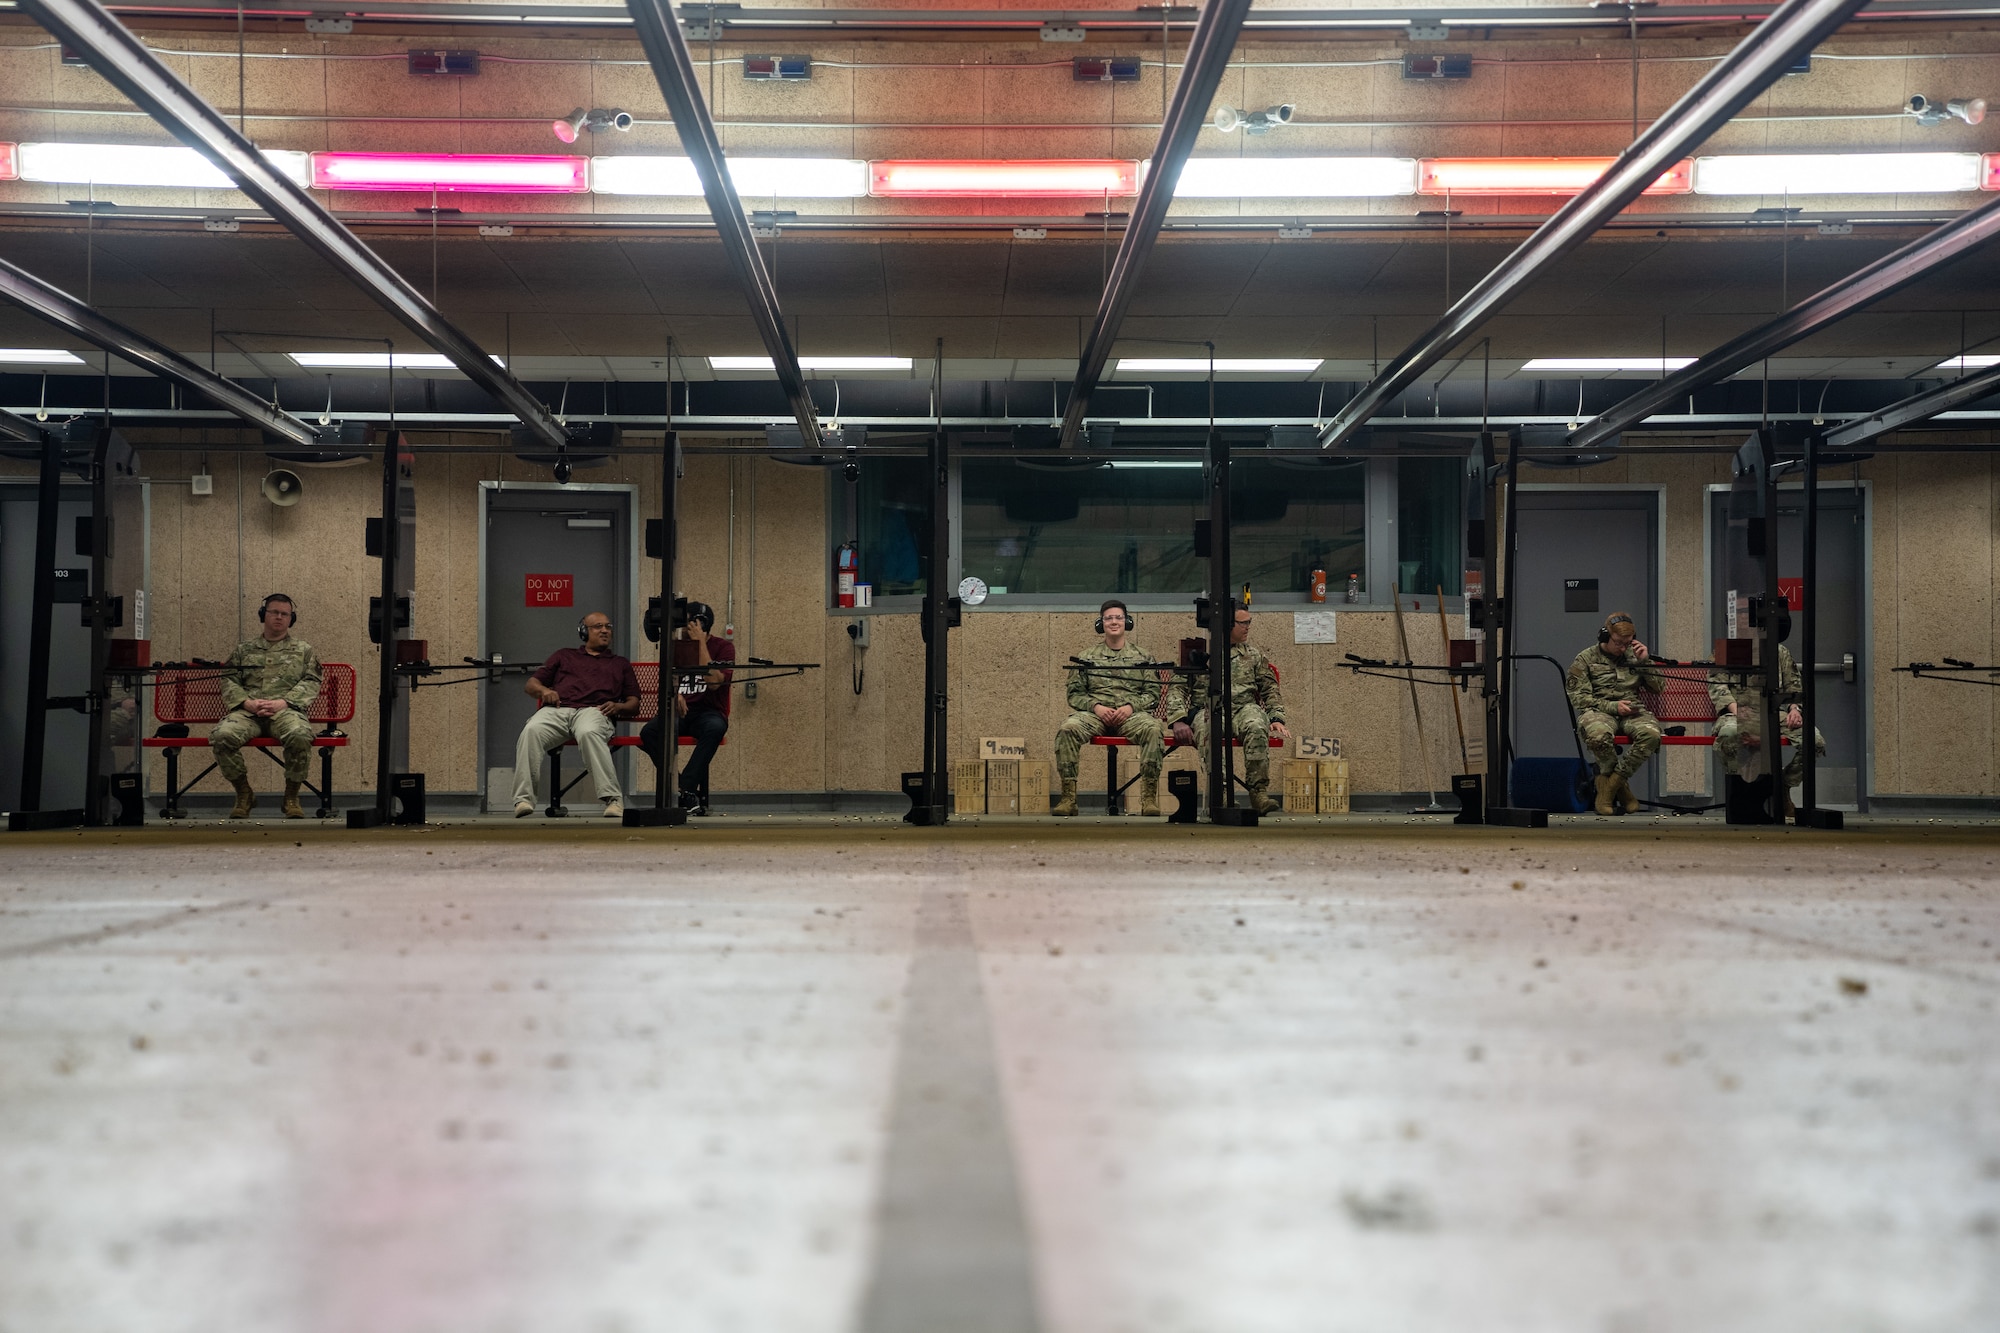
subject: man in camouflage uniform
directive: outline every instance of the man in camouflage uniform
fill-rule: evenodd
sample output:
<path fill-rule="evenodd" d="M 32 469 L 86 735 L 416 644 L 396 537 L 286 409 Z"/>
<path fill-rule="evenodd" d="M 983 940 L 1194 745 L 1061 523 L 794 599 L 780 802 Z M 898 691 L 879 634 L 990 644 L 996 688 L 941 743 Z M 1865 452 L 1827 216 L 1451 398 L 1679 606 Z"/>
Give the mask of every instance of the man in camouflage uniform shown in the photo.
<path fill-rule="evenodd" d="M 321 662 L 313 647 L 289 634 L 297 616 L 290 598 L 279 592 L 266 597 L 258 613 L 262 636 L 239 644 L 228 661 L 221 692 L 225 715 L 211 730 L 210 743 L 217 768 L 235 789 L 237 799 L 229 817 L 246 818 L 256 802 L 240 751 L 244 745 L 262 735 L 278 740 L 285 751 L 283 813 L 286 818 L 305 818 L 297 796 L 308 774 L 314 733 L 306 715 L 321 691 Z"/>
<path fill-rule="evenodd" d="M 1162 690 L 1156 671 L 1131 669 L 1154 660 L 1147 652 L 1125 641 L 1132 617 L 1122 600 L 1110 599 L 1101 605 L 1097 626 L 1105 641 L 1077 655 L 1077 660 L 1092 666 L 1123 669 L 1095 671 L 1080 667 L 1069 671 L 1068 701 L 1073 713 L 1058 727 L 1054 749 L 1062 792 L 1050 811 L 1055 816 L 1077 815 L 1077 789 L 1080 748 L 1100 735 L 1118 735 L 1141 747 L 1141 815 L 1159 816 L 1158 785 L 1164 754 L 1164 727 L 1157 715 Z"/>
<path fill-rule="evenodd" d="M 1739 774 L 1743 766 L 1742 748 L 1759 748 L 1763 724 L 1763 672 L 1759 669 L 1754 676 L 1715 670 L 1708 675 L 1709 694 L 1716 713 L 1715 746 L 1729 774 Z M 1778 695 L 1781 735 L 1790 745 L 1791 758 L 1782 771 L 1784 814 L 1789 816 L 1796 812 L 1789 791 L 1802 781 L 1804 764 L 1801 675 L 1786 646 L 1779 644 L 1780 685 Z M 1815 753 L 1823 757 L 1827 751 L 1823 734 L 1814 728 Z"/>
<path fill-rule="evenodd" d="M 1616 611 L 1606 619 L 1599 641 L 1576 656 L 1567 674 L 1566 688 L 1580 736 L 1597 766 L 1595 812 L 1600 815 L 1637 812 L 1640 802 L 1629 786 L 1629 778 L 1658 751 L 1663 733 L 1660 723 L 1641 702 L 1641 689 L 1657 695 L 1665 688 L 1659 669 L 1650 663 L 1647 646 L 1636 640 L 1636 628 L 1630 616 Z M 1622 733 L 1631 740 L 1621 759 L 1614 738 Z"/>
<path fill-rule="evenodd" d="M 1269 740 L 1289 741 L 1276 667 L 1262 649 L 1247 643 L 1253 616 L 1247 608 L 1236 608 L 1230 638 L 1231 715 L 1237 738 L 1241 740 L 1245 781 L 1254 811 L 1261 815 L 1277 810 L 1278 802 L 1268 794 L 1270 779 Z M 1202 763 L 1207 764 L 1209 726 L 1206 673 L 1176 674 L 1167 707 L 1176 743 L 1196 746 Z"/>

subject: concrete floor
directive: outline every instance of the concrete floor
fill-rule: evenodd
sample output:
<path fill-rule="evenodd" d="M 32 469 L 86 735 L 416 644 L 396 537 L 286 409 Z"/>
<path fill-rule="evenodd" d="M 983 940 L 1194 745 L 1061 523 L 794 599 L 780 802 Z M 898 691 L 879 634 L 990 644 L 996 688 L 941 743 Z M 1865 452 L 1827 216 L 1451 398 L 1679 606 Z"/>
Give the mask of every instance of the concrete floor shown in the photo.
<path fill-rule="evenodd" d="M 909 830 L 890 820 L 714 820 L 676 831 L 537 821 L 361 833 L 284 823 L 13 836 L 0 840 L 0 1333 L 611 1333 L 985 1333 L 1967 1332 L 2000 1329 L 2000 828 L 1876 823 L 1838 836 L 1648 819 L 1530 833 L 1363 819 L 1224 831 L 1127 820 Z"/>

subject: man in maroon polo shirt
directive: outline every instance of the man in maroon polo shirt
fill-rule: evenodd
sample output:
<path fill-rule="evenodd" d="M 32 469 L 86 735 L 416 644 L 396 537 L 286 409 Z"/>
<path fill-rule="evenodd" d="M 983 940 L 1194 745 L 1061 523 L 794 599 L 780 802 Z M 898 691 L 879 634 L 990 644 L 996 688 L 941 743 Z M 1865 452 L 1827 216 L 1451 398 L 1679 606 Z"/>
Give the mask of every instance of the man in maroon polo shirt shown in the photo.
<path fill-rule="evenodd" d="M 609 741 L 616 729 L 616 720 L 637 710 L 640 689 L 630 661 L 611 652 L 613 623 L 605 613 L 591 612 L 578 625 L 582 647 L 557 650 L 526 681 L 525 692 L 543 705 L 528 720 L 517 743 L 514 810 L 517 818 L 533 814 L 535 772 L 551 750 L 574 738 L 594 783 L 605 817 L 622 817 L 622 791 L 612 763 Z"/>

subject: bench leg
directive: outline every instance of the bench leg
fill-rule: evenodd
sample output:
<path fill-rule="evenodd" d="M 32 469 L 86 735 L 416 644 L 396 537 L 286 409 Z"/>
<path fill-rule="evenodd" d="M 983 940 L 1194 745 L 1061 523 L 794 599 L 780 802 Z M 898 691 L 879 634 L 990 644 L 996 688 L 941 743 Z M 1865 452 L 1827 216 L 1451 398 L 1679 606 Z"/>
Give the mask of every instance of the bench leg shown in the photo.
<path fill-rule="evenodd" d="M 321 755 L 321 780 L 319 790 L 320 803 L 317 812 L 317 817 L 323 819 L 330 817 L 333 812 L 333 746 L 320 747 Z"/>
<path fill-rule="evenodd" d="M 179 773 L 179 747 L 168 747 L 165 751 L 167 768 L 166 799 L 162 812 L 162 817 L 168 819 L 178 819 L 184 817 L 179 802 L 181 792 L 178 781 Z"/>
<path fill-rule="evenodd" d="M 1118 746 L 1105 746 L 1107 769 L 1107 816 L 1120 816 L 1120 798 L 1122 794 L 1117 777 L 1117 764 Z"/>

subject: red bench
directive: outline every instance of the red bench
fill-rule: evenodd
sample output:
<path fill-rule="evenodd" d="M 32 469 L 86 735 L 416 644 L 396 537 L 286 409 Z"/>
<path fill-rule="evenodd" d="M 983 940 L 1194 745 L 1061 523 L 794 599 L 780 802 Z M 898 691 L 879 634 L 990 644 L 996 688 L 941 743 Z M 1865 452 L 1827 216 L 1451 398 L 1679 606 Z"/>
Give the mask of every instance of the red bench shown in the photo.
<path fill-rule="evenodd" d="M 1708 691 L 1708 673 L 1706 669 L 1661 667 L 1660 671 L 1665 689 L 1658 693 L 1641 690 L 1641 702 L 1661 723 L 1670 725 L 1691 724 L 1712 726 L 1717 720 Z M 1714 734 L 1666 735 L 1662 737 L 1662 745 L 1713 746 L 1715 739 Z M 1615 738 L 1617 744 L 1629 744 L 1630 738 L 1621 734 Z M 1790 739 L 1781 737 L 1781 744 L 1790 744 Z"/>
<path fill-rule="evenodd" d="M 169 819 L 185 817 L 179 800 L 216 766 L 211 762 L 184 785 L 179 782 L 179 755 L 182 749 L 209 746 L 208 738 L 188 735 L 189 725 L 214 725 L 226 714 L 221 700 L 225 676 L 217 667 L 162 671 L 154 682 L 154 712 L 161 729 L 143 740 L 143 747 L 165 749 L 167 768 L 166 802 L 161 816 Z M 348 745 L 348 738 L 337 726 L 354 718 L 358 683 L 354 666 L 342 663 L 324 663 L 321 690 L 306 714 L 308 721 L 323 728 L 312 740 L 321 755 L 321 782 L 305 784 L 319 799 L 318 818 L 333 814 L 332 750 Z M 274 738 L 257 737 L 247 745 L 267 751 L 280 745 Z M 267 755 L 275 764 L 283 765 L 276 755 Z"/>
<path fill-rule="evenodd" d="M 633 724 L 641 727 L 659 714 L 659 664 L 655 662 L 636 662 L 631 665 L 640 688 L 638 709 L 632 716 L 619 720 L 620 725 Z M 569 813 L 561 799 L 587 775 L 587 770 L 564 782 L 562 774 L 561 752 L 563 748 L 574 747 L 576 743 L 573 739 L 550 751 L 550 802 L 544 813 L 550 817 L 564 817 Z M 642 740 L 637 734 L 618 734 L 610 738 L 609 745 L 614 748 L 639 748 Z M 701 805 L 706 808 L 710 796 L 705 780 L 699 793 Z M 692 746 L 695 739 L 686 735 L 677 735 L 678 746 Z M 726 735 L 721 744 L 727 745 Z"/>
<path fill-rule="evenodd" d="M 1128 788 L 1140 779 L 1137 775 L 1120 785 L 1117 774 L 1117 748 L 1134 744 L 1131 740 L 1122 736 L 1099 736 L 1091 739 L 1090 744 L 1107 748 L 1107 815 L 1120 816 L 1119 799 Z M 1165 739 L 1164 748 L 1169 753 L 1178 747 L 1170 732 Z M 1269 748 L 1283 748 L 1284 742 L 1272 737 L 1268 742 Z M 1233 748 L 1241 748 L 1241 739 L 1232 737 L 1230 743 Z"/>

